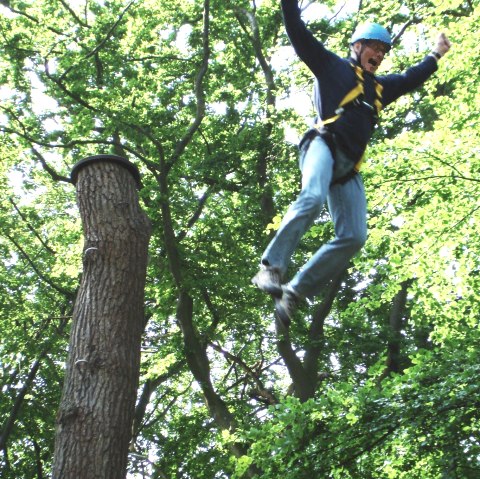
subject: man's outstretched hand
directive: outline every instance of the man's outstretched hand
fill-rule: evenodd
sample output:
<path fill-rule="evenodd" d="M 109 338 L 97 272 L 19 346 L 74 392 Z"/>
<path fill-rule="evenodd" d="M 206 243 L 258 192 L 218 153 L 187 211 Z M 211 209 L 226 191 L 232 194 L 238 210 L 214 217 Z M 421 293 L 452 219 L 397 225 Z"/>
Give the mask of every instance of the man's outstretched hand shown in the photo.
<path fill-rule="evenodd" d="M 436 46 L 434 47 L 434 51 L 436 52 L 442 57 L 448 52 L 451 47 L 451 43 L 447 37 L 444 33 L 440 33 L 437 40 Z"/>

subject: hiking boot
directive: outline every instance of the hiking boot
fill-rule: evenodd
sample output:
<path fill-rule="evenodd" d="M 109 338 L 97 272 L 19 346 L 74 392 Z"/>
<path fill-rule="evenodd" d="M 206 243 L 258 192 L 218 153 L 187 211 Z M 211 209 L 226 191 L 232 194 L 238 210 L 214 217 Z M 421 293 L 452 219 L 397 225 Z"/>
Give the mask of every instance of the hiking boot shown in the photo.
<path fill-rule="evenodd" d="M 282 296 L 275 299 L 275 308 L 278 318 L 284 327 L 288 328 L 291 322 L 294 313 L 297 308 L 299 303 L 301 299 L 300 295 L 289 285 L 282 285 Z"/>
<path fill-rule="evenodd" d="M 271 266 L 262 265 L 258 273 L 251 280 L 253 284 L 261 290 L 275 297 L 280 298 L 283 293 L 281 283 L 281 273 L 279 268 Z"/>

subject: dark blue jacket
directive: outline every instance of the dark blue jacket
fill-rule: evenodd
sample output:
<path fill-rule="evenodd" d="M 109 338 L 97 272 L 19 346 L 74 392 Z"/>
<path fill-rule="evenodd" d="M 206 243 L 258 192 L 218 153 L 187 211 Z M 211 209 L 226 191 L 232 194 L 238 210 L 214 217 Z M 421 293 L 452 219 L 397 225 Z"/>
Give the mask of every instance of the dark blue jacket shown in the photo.
<path fill-rule="evenodd" d="M 286 30 L 293 47 L 300 58 L 314 74 L 315 78 L 314 103 L 319 117 L 325 119 L 332 117 L 340 102 L 343 98 L 357 83 L 355 73 L 348 59 L 341 58 L 324 47 L 306 27 L 301 18 L 301 14 L 297 0 L 281 0 L 284 19 Z M 372 105 L 375 99 L 374 77 L 383 87 L 382 102 L 384 107 L 423 83 L 438 69 L 436 60 L 430 54 L 423 61 L 408 69 L 402 74 L 391 74 L 383 76 L 374 76 L 368 72 L 364 72 L 365 101 Z M 338 120 L 331 124 L 329 128 L 335 135 L 342 148 L 354 162 L 358 161 L 362 156 L 371 137 L 375 126 L 375 117 L 366 105 L 347 109 Z"/>

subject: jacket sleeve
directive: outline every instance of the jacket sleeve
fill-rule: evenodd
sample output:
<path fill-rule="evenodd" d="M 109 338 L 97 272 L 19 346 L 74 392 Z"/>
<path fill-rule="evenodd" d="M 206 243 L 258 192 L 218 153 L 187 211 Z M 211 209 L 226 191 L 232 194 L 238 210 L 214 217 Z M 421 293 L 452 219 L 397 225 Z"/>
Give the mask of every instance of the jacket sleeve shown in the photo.
<path fill-rule="evenodd" d="M 325 63 L 328 62 L 331 54 L 314 36 L 307 28 L 301 17 L 301 11 L 298 5 L 298 0 L 281 0 L 282 9 L 286 32 L 295 51 L 299 57 L 309 68 L 315 75 L 321 68 L 325 68 Z"/>
<path fill-rule="evenodd" d="M 413 90 L 423 84 L 438 68 L 437 61 L 429 55 L 423 59 L 424 60 L 408 69 L 402 74 L 393 74 L 382 76 L 377 78 L 384 88 L 383 97 L 383 101 L 384 107 L 396 100 L 401 96 Z"/>

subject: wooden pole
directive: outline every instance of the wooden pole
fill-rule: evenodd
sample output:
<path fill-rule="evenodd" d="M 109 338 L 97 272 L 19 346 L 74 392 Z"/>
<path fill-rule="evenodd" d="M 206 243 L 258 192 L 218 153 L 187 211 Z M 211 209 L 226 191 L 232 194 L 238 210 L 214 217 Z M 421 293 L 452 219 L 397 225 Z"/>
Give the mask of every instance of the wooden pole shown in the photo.
<path fill-rule="evenodd" d="M 112 155 L 99 155 L 82 160 L 72 169 L 72 181 L 76 184 L 77 200 L 84 230 L 83 273 L 74 309 L 64 387 L 57 418 L 53 472 L 53 479 L 119 479 L 125 477 L 139 377 L 141 336 L 144 328 L 144 292 L 148 246 L 151 230 L 150 222 L 139 206 L 137 190 L 140 186 L 140 177 L 136 167 L 123 158 Z"/>

